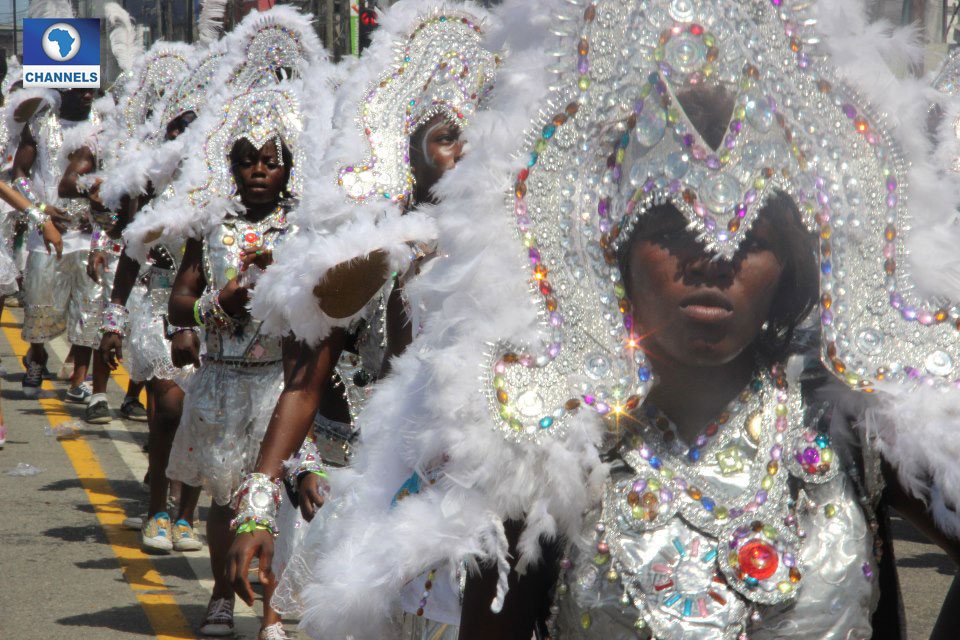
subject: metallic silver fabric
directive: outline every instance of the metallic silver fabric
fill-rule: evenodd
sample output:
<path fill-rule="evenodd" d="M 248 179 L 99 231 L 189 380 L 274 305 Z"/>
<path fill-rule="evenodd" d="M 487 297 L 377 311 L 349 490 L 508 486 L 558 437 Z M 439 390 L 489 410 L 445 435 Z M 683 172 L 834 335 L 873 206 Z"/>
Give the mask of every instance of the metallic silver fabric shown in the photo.
<path fill-rule="evenodd" d="M 99 330 L 104 297 L 112 289 L 117 259 L 114 255 L 108 257 L 106 268 L 98 284 L 87 275 L 86 268 L 89 252 L 76 252 L 65 254 L 58 260 L 55 255 L 37 251 L 29 252 L 24 278 L 25 297 L 23 339 L 31 343 L 45 343 L 66 332 L 69 342 L 74 345 L 94 348 L 99 346 L 100 338 Z"/>

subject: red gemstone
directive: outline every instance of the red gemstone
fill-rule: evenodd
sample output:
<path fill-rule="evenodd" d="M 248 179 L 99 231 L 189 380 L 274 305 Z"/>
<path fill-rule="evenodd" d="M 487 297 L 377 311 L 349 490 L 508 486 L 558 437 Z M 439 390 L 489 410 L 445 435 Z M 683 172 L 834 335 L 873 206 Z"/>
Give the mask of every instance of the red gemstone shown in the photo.
<path fill-rule="evenodd" d="M 764 580 L 771 577 L 776 571 L 779 563 L 778 553 L 771 545 L 757 540 L 753 540 L 744 545 L 740 550 L 738 556 L 740 568 L 745 574 L 758 580 Z"/>

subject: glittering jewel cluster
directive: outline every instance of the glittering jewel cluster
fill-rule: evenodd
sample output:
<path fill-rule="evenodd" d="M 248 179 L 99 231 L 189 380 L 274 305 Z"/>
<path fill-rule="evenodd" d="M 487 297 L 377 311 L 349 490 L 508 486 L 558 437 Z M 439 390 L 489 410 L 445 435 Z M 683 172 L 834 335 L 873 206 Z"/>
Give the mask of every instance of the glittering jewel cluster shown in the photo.
<path fill-rule="evenodd" d="M 500 61 L 498 56 L 486 50 L 481 44 L 482 30 L 474 18 L 468 15 L 439 14 L 424 20 L 411 32 L 397 56 L 393 68 L 368 90 L 359 108 L 358 124 L 370 147 L 370 156 L 362 162 L 341 167 L 338 173 L 338 183 L 352 200 L 359 202 L 375 199 L 403 202 L 409 198 L 414 187 L 409 154 L 410 137 L 418 127 L 440 113 L 460 127 L 465 127 L 492 86 L 493 76 Z"/>

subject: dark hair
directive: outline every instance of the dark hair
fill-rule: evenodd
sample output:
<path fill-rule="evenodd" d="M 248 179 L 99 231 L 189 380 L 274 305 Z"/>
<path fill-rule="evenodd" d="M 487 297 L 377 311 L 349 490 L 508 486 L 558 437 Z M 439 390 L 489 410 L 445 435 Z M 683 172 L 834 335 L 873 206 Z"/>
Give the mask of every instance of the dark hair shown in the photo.
<path fill-rule="evenodd" d="M 816 235 L 810 233 L 802 223 L 799 210 L 791 197 L 784 192 L 776 191 L 760 211 L 760 218 L 777 230 L 768 246 L 782 265 L 779 287 L 773 299 L 767 325 L 753 345 L 761 357 L 773 361 L 783 360 L 790 353 L 795 330 L 816 306 L 819 295 L 819 266 Z M 643 236 L 644 222 L 658 215 L 683 215 L 671 204 L 655 205 L 641 216 L 626 242 L 622 243 L 618 251 L 618 264 L 624 283 L 629 290 L 631 286 L 631 258 L 636 241 Z"/>
<path fill-rule="evenodd" d="M 252 155 L 256 156 L 260 150 L 250 140 L 245 137 L 240 137 L 232 146 L 229 156 L 231 171 L 236 181 L 236 165 L 242 160 Z M 281 156 L 285 171 L 283 187 L 281 193 L 282 197 L 289 197 L 288 186 L 291 168 L 293 161 L 293 155 L 285 141 L 281 139 Z"/>

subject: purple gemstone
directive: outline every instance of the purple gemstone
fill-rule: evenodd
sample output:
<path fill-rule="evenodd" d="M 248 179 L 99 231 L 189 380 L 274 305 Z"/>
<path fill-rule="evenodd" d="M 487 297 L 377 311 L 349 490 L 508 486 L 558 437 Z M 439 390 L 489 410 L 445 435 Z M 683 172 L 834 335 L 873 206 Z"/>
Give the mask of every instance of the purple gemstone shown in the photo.
<path fill-rule="evenodd" d="M 761 490 L 756 493 L 756 501 L 758 505 L 762 505 L 766 502 L 768 495 L 765 490 Z"/>
<path fill-rule="evenodd" d="M 633 483 L 632 488 L 633 492 L 642 493 L 646 489 L 647 483 L 645 480 L 638 480 Z"/>
<path fill-rule="evenodd" d="M 719 169 L 721 165 L 719 159 L 714 155 L 710 155 L 706 160 L 706 164 L 710 169 L 714 170 Z"/>
<path fill-rule="evenodd" d="M 809 447 L 803 450 L 802 457 L 802 463 L 810 465 L 817 465 L 820 461 L 820 454 L 818 449 L 814 447 Z"/>
<path fill-rule="evenodd" d="M 599 201 L 598 208 L 598 214 L 601 216 L 607 216 L 609 212 L 609 200 L 605 198 Z"/>
<path fill-rule="evenodd" d="M 691 147 L 694 143 L 694 138 L 692 134 L 686 134 L 685 136 L 684 134 L 682 141 L 684 146 Z"/>
<path fill-rule="evenodd" d="M 791 567 L 796 567 L 796 559 L 794 555 L 790 553 L 784 553 L 783 557 L 783 561 L 786 566 Z"/>
<path fill-rule="evenodd" d="M 589 60 L 585 57 L 581 57 L 578 63 L 578 72 L 582 75 L 586 75 L 589 71 L 590 66 L 589 65 Z"/>
<path fill-rule="evenodd" d="M 845 104 L 842 106 L 842 110 L 845 116 L 851 119 L 855 118 L 857 114 L 857 110 L 853 105 L 849 104 Z"/>
<path fill-rule="evenodd" d="M 901 294 L 895 292 L 890 294 L 890 304 L 893 308 L 898 309 L 902 308 L 903 304 L 903 299 Z"/>
<path fill-rule="evenodd" d="M 771 459 L 778 461 L 782 458 L 782 447 L 779 445 L 775 445 L 771 450 Z"/>
<path fill-rule="evenodd" d="M 915 306 L 910 305 L 905 307 L 900 311 L 902 315 L 905 320 L 912 321 L 916 319 L 918 311 Z"/>

